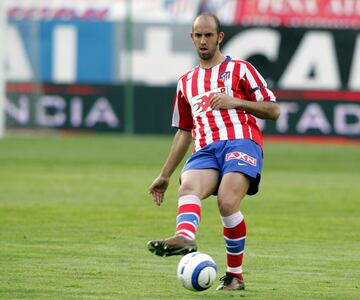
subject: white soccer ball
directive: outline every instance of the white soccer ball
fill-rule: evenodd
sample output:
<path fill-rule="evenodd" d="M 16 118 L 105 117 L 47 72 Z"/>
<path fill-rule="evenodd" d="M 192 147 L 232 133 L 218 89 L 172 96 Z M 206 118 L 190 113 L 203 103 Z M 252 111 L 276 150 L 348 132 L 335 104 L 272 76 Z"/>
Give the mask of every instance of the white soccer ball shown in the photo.
<path fill-rule="evenodd" d="M 179 280 L 186 289 L 193 291 L 202 291 L 207 289 L 212 286 L 216 278 L 217 272 L 217 267 L 215 261 L 208 255 L 204 253 L 198 252 L 194 252 L 186 255 L 182 257 L 178 265 L 177 274 Z"/>

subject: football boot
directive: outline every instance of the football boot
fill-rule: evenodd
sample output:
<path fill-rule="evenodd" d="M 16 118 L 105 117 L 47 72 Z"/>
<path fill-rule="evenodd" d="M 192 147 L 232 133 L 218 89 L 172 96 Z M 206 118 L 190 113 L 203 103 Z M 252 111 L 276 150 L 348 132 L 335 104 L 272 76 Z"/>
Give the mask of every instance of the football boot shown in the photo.
<path fill-rule="evenodd" d="M 197 251 L 197 247 L 196 242 L 185 237 L 181 235 L 175 235 L 175 236 L 162 240 L 153 240 L 148 242 L 147 245 L 149 251 L 159 256 L 185 255 L 186 254 Z"/>
<path fill-rule="evenodd" d="M 218 286 L 216 290 L 232 291 L 239 290 L 244 290 L 245 288 L 245 286 L 244 281 L 230 273 L 225 273 L 227 274 L 220 278 L 220 282 L 221 281 L 223 282 Z"/>

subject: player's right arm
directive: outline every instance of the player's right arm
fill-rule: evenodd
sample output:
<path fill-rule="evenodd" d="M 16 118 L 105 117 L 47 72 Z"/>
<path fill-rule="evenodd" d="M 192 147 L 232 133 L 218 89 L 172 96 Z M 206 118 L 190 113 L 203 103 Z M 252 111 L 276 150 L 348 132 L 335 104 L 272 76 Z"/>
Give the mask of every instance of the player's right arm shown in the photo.
<path fill-rule="evenodd" d="M 163 202 L 164 194 L 168 186 L 170 178 L 173 173 L 184 157 L 188 150 L 190 144 L 192 140 L 191 132 L 186 130 L 178 129 L 174 137 L 170 151 L 168 156 L 164 164 L 158 177 L 152 183 L 149 188 L 149 192 L 152 196 L 156 204 L 159 205 Z"/>

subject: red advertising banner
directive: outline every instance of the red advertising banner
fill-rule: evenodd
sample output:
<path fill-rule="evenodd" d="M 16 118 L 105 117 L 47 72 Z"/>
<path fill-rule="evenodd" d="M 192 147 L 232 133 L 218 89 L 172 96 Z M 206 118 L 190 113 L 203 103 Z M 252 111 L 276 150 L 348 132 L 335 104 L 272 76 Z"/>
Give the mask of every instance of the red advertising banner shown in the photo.
<path fill-rule="evenodd" d="M 314 27 L 337 28 L 360 28 L 360 0 L 237 0 L 233 23 L 245 25 L 268 25 L 277 26 L 300 27 Z"/>

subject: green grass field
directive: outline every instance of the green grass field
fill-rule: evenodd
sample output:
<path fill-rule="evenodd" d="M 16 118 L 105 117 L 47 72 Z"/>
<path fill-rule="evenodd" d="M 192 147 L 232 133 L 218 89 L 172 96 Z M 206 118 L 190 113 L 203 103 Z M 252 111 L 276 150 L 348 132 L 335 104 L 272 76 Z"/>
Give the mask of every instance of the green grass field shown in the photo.
<path fill-rule="evenodd" d="M 173 235 L 177 202 L 178 172 L 174 175 L 163 206 L 157 207 L 148 195 L 147 188 L 160 169 L 170 147 L 171 137 L 147 136 L 147 137 L 109 136 L 68 137 L 49 136 L 27 137 L 12 136 L 0 141 L 0 299 L 229 299 L 239 297 L 251 299 L 360 299 L 360 146 L 266 144 L 263 178 L 260 193 L 244 200 L 242 210 L 246 218 L 248 228 L 244 266 L 247 288 L 244 292 L 224 293 L 214 291 L 217 284 L 203 293 L 193 293 L 182 288 L 175 277 L 179 257 L 159 258 L 146 251 L 146 242 L 150 239 Z M 210 254 L 219 265 L 218 278 L 224 274 L 225 258 L 221 224 L 217 211 L 215 198 L 208 198 L 203 205 L 203 216 L 197 239 L 200 251 Z"/>

